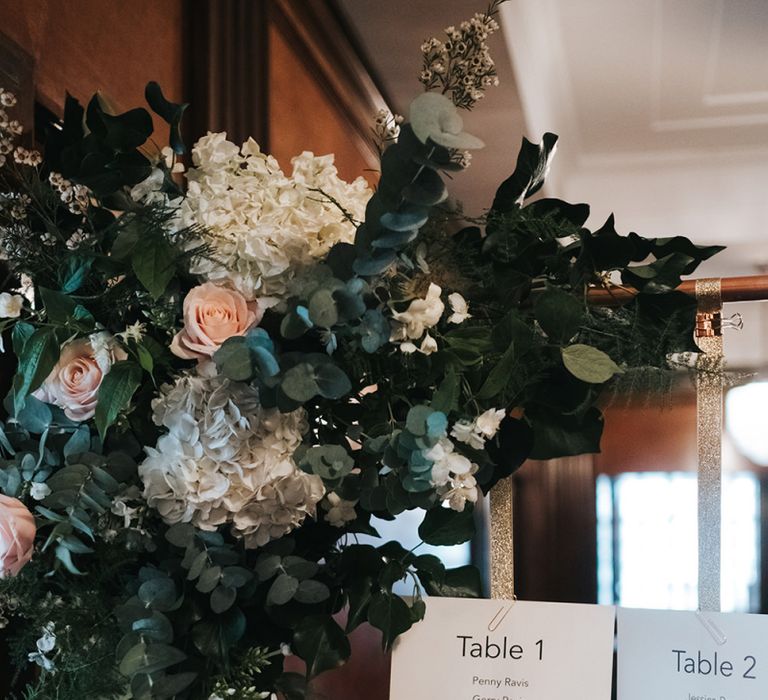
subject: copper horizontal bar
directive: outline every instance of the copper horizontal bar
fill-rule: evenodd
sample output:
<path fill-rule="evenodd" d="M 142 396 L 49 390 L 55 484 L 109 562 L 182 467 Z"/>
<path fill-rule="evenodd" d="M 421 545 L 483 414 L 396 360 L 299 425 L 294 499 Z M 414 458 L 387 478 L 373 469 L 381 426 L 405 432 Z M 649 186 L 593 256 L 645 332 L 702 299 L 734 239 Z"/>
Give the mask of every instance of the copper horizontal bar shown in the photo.
<path fill-rule="evenodd" d="M 727 302 L 755 301 L 768 300 L 768 275 L 753 275 L 755 276 L 727 277 L 721 279 L 722 301 Z M 588 290 L 587 296 L 590 303 L 599 306 L 619 306 L 631 300 L 638 292 L 632 288 L 613 286 L 602 288 L 595 287 Z M 696 280 L 684 280 L 677 290 L 695 297 Z"/>

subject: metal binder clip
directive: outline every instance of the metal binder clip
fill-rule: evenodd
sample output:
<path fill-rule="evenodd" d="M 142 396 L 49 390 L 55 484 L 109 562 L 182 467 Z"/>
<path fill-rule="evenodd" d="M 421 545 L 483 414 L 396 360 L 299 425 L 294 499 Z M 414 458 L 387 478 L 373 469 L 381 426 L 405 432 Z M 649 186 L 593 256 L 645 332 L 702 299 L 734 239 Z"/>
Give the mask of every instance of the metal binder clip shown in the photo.
<path fill-rule="evenodd" d="M 720 646 L 724 645 L 727 641 L 727 635 L 723 632 L 717 626 L 701 609 L 696 611 L 696 616 L 716 643 Z"/>
<path fill-rule="evenodd" d="M 695 336 L 698 338 L 707 337 L 717 337 L 722 335 L 722 329 L 723 325 L 721 311 L 715 311 L 713 312 L 698 312 L 696 318 Z"/>
<path fill-rule="evenodd" d="M 722 320 L 722 328 L 724 329 L 735 330 L 739 331 L 743 329 L 744 325 L 743 316 L 739 313 L 735 313 L 727 319 Z"/>
<path fill-rule="evenodd" d="M 496 631 L 498 629 L 514 606 L 515 602 L 517 602 L 517 598 L 515 597 L 511 605 L 501 607 L 489 623 L 487 629 L 492 632 Z"/>

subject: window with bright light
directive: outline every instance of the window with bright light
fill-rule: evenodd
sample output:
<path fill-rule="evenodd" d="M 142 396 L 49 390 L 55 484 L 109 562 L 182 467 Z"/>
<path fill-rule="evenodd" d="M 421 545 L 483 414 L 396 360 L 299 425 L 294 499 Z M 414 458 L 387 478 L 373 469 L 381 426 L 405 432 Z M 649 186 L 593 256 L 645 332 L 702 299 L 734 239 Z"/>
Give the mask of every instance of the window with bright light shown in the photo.
<path fill-rule="evenodd" d="M 597 486 L 598 546 L 598 591 L 600 603 L 659 609 L 696 610 L 697 605 L 698 576 L 697 553 L 697 483 L 695 474 L 684 472 L 625 473 L 615 477 L 599 476 Z M 725 475 L 723 486 L 722 564 L 721 595 L 723 611 L 755 612 L 759 609 L 760 489 L 758 480 L 753 473 L 742 472 Z"/>

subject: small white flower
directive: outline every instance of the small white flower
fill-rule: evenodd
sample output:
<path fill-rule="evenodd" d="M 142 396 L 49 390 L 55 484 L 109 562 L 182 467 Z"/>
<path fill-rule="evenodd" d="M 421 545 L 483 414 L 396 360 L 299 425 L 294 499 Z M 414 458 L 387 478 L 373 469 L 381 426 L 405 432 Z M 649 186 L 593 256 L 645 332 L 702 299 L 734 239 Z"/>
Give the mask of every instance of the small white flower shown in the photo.
<path fill-rule="evenodd" d="M 425 355 L 430 355 L 438 350 L 438 345 L 436 341 L 433 337 L 428 334 L 426 334 L 419 348 L 419 352 Z"/>
<path fill-rule="evenodd" d="M 487 439 L 489 439 L 495 436 L 506 413 L 505 409 L 489 409 L 476 418 L 475 423 L 475 428 L 478 433 Z"/>
<path fill-rule="evenodd" d="M 6 292 L 2 292 L 0 295 L 0 318 L 19 318 L 23 306 L 24 298 L 23 296 Z"/>
<path fill-rule="evenodd" d="M 476 433 L 474 422 L 463 420 L 459 420 L 454 425 L 451 431 L 451 436 L 460 442 L 466 444 L 475 449 L 483 449 L 486 441 Z"/>
<path fill-rule="evenodd" d="M 460 324 L 473 316 L 469 312 L 467 303 L 463 296 L 457 292 L 453 292 L 447 297 L 453 313 L 449 316 L 448 321 L 449 323 Z"/>
<path fill-rule="evenodd" d="M 42 629 L 43 635 L 36 641 L 36 651 L 28 653 L 28 660 L 35 663 L 49 673 L 55 673 L 56 669 L 54 662 L 48 656 L 54 649 L 56 645 L 55 624 L 49 621 Z"/>
<path fill-rule="evenodd" d="M 442 290 L 437 284 L 431 283 L 429 287 L 425 299 L 414 299 L 405 311 L 392 313 L 392 318 L 403 326 L 406 337 L 412 340 L 420 339 L 424 335 L 425 331 L 437 325 L 444 311 L 445 307 L 440 298 Z"/>
<path fill-rule="evenodd" d="M 326 501 L 323 502 L 323 506 L 327 511 L 325 518 L 328 523 L 335 527 L 343 527 L 348 522 L 355 520 L 357 516 L 355 509 L 357 501 L 350 501 L 343 499 L 334 492 L 329 492 L 326 497 Z"/>
<path fill-rule="evenodd" d="M 506 413 L 505 409 L 490 409 L 479 415 L 474 421 L 460 420 L 455 423 L 451 431 L 451 435 L 458 441 L 466 444 L 475 449 L 483 449 L 487 440 L 495 436 Z"/>
<path fill-rule="evenodd" d="M 46 483 L 32 482 L 30 489 L 30 495 L 33 499 L 38 501 L 42 500 L 52 493 L 50 488 Z"/>
<path fill-rule="evenodd" d="M 116 334 L 125 342 L 132 340 L 136 342 L 140 342 L 146 330 L 146 325 L 140 322 L 136 322 L 126 327 L 126 328 L 123 332 Z"/>

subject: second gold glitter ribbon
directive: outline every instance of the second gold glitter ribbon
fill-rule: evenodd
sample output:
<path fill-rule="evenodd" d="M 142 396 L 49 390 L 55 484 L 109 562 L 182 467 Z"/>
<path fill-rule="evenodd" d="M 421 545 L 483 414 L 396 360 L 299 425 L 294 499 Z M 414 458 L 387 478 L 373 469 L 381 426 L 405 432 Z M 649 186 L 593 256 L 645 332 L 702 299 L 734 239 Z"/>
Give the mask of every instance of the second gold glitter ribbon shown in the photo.
<path fill-rule="evenodd" d="M 698 466 L 698 567 L 699 610 L 720 611 L 721 541 L 721 502 L 722 480 L 721 454 L 723 411 L 723 345 L 721 331 L 721 316 L 722 304 L 720 279 L 703 279 L 696 282 L 696 295 L 698 306 L 696 329 L 696 342 L 701 351 L 697 361 L 697 432 Z"/>
<path fill-rule="evenodd" d="M 495 599 L 514 600 L 514 553 L 513 530 L 513 488 L 512 477 L 508 477 L 499 481 L 490 492 L 490 548 L 491 578 L 491 597 Z"/>

